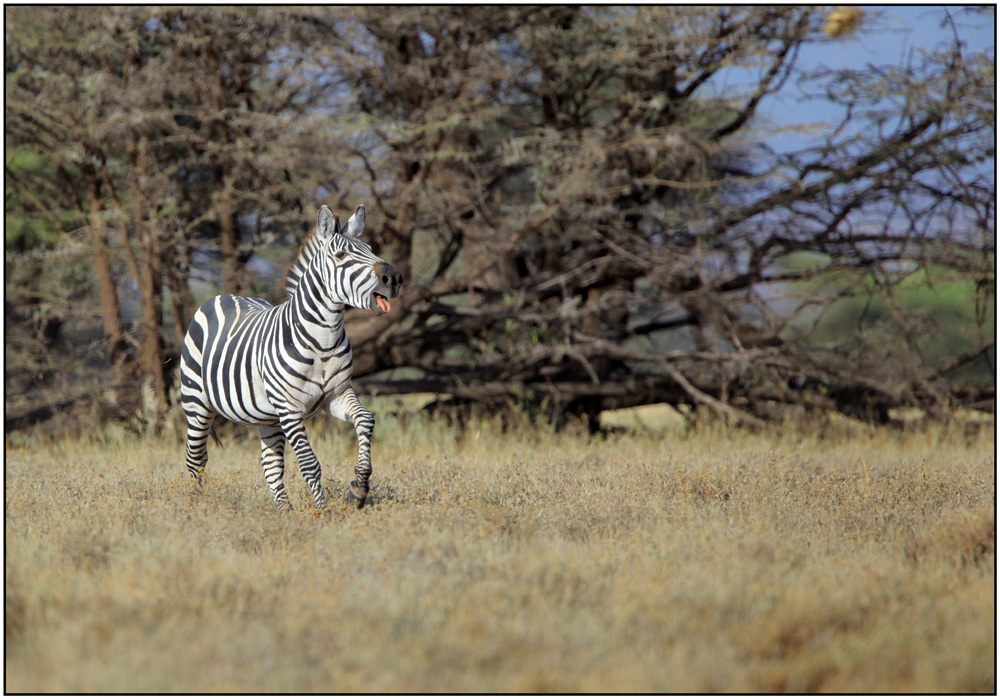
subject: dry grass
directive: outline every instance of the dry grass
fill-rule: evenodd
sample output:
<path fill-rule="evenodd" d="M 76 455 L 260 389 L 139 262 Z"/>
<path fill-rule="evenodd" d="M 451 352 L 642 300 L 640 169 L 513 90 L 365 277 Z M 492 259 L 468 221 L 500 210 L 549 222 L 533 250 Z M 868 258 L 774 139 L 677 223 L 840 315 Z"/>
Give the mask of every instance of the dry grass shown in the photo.
<path fill-rule="evenodd" d="M 5 473 L 5 685 L 8 692 L 993 692 L 995 688 L 995 467 L 992 429 L 972 443 L 940 433 L 900 436 L 862 434 L 837 440 L 729 434 L 720 428 L 689 436 L 649 433 L 589 442 L 578 436 L 527 431 L 503 436 L 492 422 L 468 426 L 461 438 L 439 423 L 384 417 L 376 431 L 373 505 L 359 513 L 339 504 L 317 514 L 297 470 L 287 479 L 295 511 L 281 516 L 271 510 L 253 439 L 211 449 L 206 488 L 199 492 L 184 474 L 182 446 L 172 439 L 138 440 L 118 433 L 98 440 L 8 449 Z M 330 488 L 342 494 L 351 475 L 353 441 L 345 428 L 314 439 Z"/>

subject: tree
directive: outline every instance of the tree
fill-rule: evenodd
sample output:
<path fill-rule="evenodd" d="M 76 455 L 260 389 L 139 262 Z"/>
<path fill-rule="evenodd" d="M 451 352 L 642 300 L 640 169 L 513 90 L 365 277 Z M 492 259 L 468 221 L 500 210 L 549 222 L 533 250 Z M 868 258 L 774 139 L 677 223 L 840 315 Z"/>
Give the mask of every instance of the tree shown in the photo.
<path fill-rule="evenodd" d="M 375 231 L 374 248 L 405 275 L 407 287 L 390 314 L 376 318 L 359 311 L 348 316 L 359 386 L 382 392 L 426 391 L 493 404 L 515 400 L 558 425 L 576 413 L 597 429 L 601 410 L 653 402 L 706 406 L 742 422 L 758 424 L 785 404 L 884 421 L 893 407 L 915 405 L 940 413 L 953 406 L 992 404 L 992 379 L 963 388 L 955 377 L 994 353 L 992 306 L 995 293 L 995 73 L 992 53 L 971 54 L 955 35 L 900 65 L 804 72 L 798 59 L 803 48 L 865 31 L 865 14 L 796 7 L 626 8 L 450 7 L 424 8 L 163 8 L 99 9 L 7 8 L 6 113 L 8 212 L 26 248 L 44 243 L 62 255 L 79 243 L 72 232 L 86 225 L 88 258 L 95 266 L 107 354 L 166 395 L 170 362 L 197 301 L 191 275 L 209 276 L 220 259 L 218 290 L 244 292 L 250 255 L 269 253 L 268 236 L 302 238 L 320 200 L 343 212 L 365 202 Z M 829 128 L 780 141 L 759 117 L 763 104 L 794 82 L 828 104 Z M 954 290 L 962 324 L 947 323 L 913 300 L 927 290 Z M 37 280 L 10 298 L 20 318 L 40 307 Z M 131 279 L 139 291 L 139 322 L 131 327 L 121 301 Z M 24 346 L 44 347 L 45 324 L 22 321 L 16 332 L 42 337 Z"/>
<path fill-rule="evenodd" d="M 932 386 L 947 358 L 927 355 L 919 315 L 898 302 L 903 282 L 922 272 L 929 283 L 948 275 L 977 280 L 981 301 L 995 290 L 992 58 L 966 55 L 957 41 L 901 67 L 802 74 L 795 63 L 801 47 L 820 40 L 827 19 L 819 8 L 710 8 L 438 8 L 432 11 L 361 9 L 335 26 L 345 51 L 335 55 L 336 72 L 366 118 L 366 148 L 354 150 L 381 218 L 392 261 L 413 280 L 392 317 L 356 323 L 355 362 L 361 375 L 407 366 L 423 373 L 419 380 L 364 382 L 377 391 L 421 390 L 488 402 L 518 394 L 551 407 L 557 423 L 566 412 L 586 414 L 594 427 L 599 410 L 658 401 L 706 405 L 751 424 L 770 414 L 775 401 L 836 410 L 885 422 L 890 408 L 911 403 L 940 410 L 952 396 L 945 385 Z M 825 92 L 839 121 L 818 146 L 769 151 L 755 118 L 762 101 L 794 78 Z M 818 346 L 805 321 L 843 295 L 858 292 L 886 297 L 904 341 L 891 364 L 878 349 L 891 334 L 862 331 Z M 838 291 L 780 307 L 770 299 L 780 293 L 802 295 L 809 281 L 839 279 Z M 715 95 L 710 89 L 716 76 L 736 69 L 751 77 L 741 94 Z M 979 314 L 979 346 L 963 347 L 965 360 L 992 350 L 991 333 Z"/>
<path fill-rule="evenodd" d="M 231 10 L 171 8 L 61 8 L 7 7 L 6 143 L 56 165 L 60 195 L 48 205 L 45 198 L 52 188 L 27 169 L 8 166 L 6 174 L 26 195 L 14 204 L 25 213 L 42 213 L 61 226 L 68 215 L 71 229 L 88 226 L 86 253 L 93 265 L 100 296 L 106 348 L 124 397 L 138 394 L 131 385 L 137 377 L 150 381 L 160 402 L 165 401 L 173 362 L 196 304 L 188 280 L 194 254 L 207 245 L 221 252 L 224 290 L 236 294 L 246 287 L 243 271 L 266 220 L 274 228 L 302 226 L 302 196 L 322 182 L 336 190 L 332 164 L 322 162 L 319 117 L 308 109 L 324 96 L 321 89 L 303 78 L 311 68 L 308 46 L 316 42 L 318 28 L 309 12 L 262 9 Z M 131 283 L 137 286 L 139 314 L 129 333 L 120 298 Z"/>

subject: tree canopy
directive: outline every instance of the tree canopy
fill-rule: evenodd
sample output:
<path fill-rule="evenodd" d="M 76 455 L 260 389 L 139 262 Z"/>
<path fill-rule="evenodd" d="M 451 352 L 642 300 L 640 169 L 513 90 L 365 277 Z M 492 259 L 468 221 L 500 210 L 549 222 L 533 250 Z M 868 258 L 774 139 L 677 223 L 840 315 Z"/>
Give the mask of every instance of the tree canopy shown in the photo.
<path fill-rule="evenodd" d="M 576 413 L 597 429 L 601 410 L 657 402 L 704 407 L 754 425 L 791 405 L 885 421 L 891 408 L 916 405 L 937 414 L 959 406 L 993 407 L 995 264 L 995 56 L 968 50 L 943 12 L 941 43 L 897 65 L 804 69 L 802 49 L 865 30 L 865 15 L 837 16 L 816 7 L 445 7 L 425 8 L 6 8 L 7 343 L 17 359 L 4 381 L 38 389 L 60 371 L 94 362 L 94 348 L 66 347 L 67 323 L 100 320 L 100 354 L 127 395 L 143 380 L 166 402 L 179 346 L 196 303 L 221 290 L 283 300 L 279 282 L 264 288 L 253 259 L 284 270 L 323 202 L 342 212 L 368 206 L 375 246 L 407 279 L 404 294 L 386 317 L 348 314 L 358 387 L 383 393 L 419 391 L 451 396 L 451 402 L 517 403 L 559 424 Z M 823 126 L 773 127 L 762 116 L 762 103 L 792 85 L 827 100 L 830 117 Z"/>

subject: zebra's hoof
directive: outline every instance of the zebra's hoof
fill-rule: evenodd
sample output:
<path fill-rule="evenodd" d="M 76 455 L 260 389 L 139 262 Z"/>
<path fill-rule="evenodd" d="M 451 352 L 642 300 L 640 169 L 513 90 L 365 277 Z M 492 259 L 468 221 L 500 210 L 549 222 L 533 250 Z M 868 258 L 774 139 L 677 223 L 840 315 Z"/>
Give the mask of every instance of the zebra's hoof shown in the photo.
<path fill-rule="evenodd" d="M 367 499 L 369 492 L 367 485 L 361 485 L 356 481 L 352 481 L 348 493 L 348 500 L 350 504 L 354 504 L 359 509 L 363 508 Z"/>

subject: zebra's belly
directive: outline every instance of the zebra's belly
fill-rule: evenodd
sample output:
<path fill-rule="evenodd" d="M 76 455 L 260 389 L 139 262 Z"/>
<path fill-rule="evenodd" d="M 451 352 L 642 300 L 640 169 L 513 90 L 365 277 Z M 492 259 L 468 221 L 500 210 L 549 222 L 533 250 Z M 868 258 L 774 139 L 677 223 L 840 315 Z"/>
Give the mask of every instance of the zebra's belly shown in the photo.
<path fill-rule="evenodd" d="M 293 388 L 286 383 L 281 385 L 291 389 L 284 398 L 283 409 L 302 414 L 305 419 L 311 418 L 321 412 L 333 398 L 347 389 L 350 385 L 350 372 L 329 371 L 306 372 L 304 379 L 296 382 Z M 279 424 L 278 411 L 267 388 L 267 382 L 259 379 L 253 382 L 254 410 L 236 410 L 231 405 L 229 410 L 219 412 L 230 419 L 248 424 Z"/>
<path fill-rule="evenodd" d="M 253 404 L 253 408 L 216 401 L 214 407 L 221 416 L 231 421 L 243 424 L 254 425 L 279 425 L 279 412 L 262 393 Z M 334 396 L 334 392 L 328 392 L 307 397 L 302 403 L 300 411 L 295 409 L 299 407 L 298 402 L 291 406 L 294 412 L 301 412 L 306 419 L 310 418 L 320 413 Z"/>
<path fill-rule="evenodd" d="M 243 424 L 258 425 L 279 424 L 278 412 L 268 396 L 262 382 L 258 380 L 249 382 L 230 379 L 228 386 L 217 383 L 213 386 L 211 382 L 206 382 L 213 407 L 221 416 L 231 421 Z"/>

